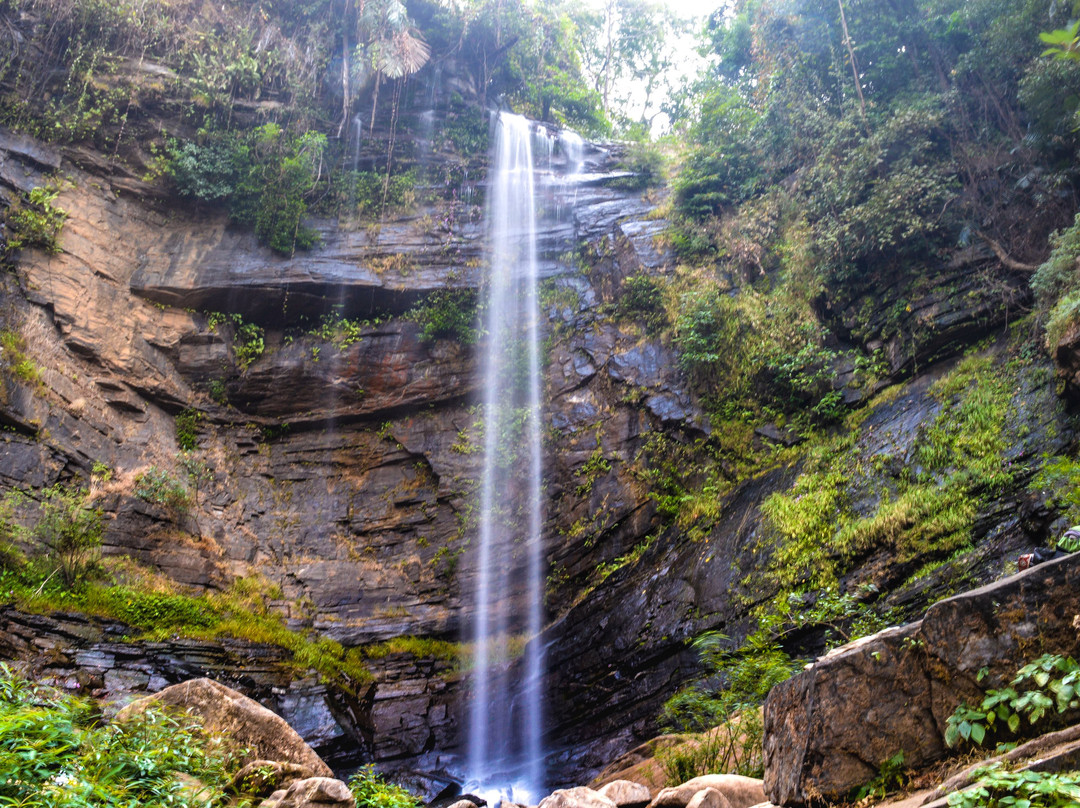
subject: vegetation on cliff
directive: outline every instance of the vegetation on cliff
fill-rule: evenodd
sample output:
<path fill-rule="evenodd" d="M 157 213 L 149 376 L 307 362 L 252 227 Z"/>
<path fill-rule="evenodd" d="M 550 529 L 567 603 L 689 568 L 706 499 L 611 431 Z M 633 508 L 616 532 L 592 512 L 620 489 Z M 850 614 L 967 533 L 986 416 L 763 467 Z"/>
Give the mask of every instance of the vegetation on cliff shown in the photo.
<path fill-rule="evenodd" d="M 103 724 L 99 708 L 90 701 L 30 682 L 14 674 L 6 665 L 0 665 L 0 792 L 0 798 L 5 804 L 31 807 L 60 806 L 204 806 L 230 803 L 229 778 L 237 763 L 217 740 L 207 738 L 196 721 L 187 716 L 178 716 L 151 709 L 123 723 Z"/>
<path fill-rule="evenodd" d="M 704 35 L 712 67 L 667 105 L 677 137 L 627 150 L 611 187 L 656 201 L 673 223 L 655 242 L 677 255 L 677 265 L 612 274 L 588 318 L 575 286 L 547 287 L 545 301 L 565 328 L 618 326 L 621 338 L 670 350 L 703 420 L 662 417 L 644 403 L 653 390 L 628 384 L 616 407 L 630 412 L 632 451 L 620 458 L 603 443 L 604 410 L 567 466 L 565 496 L 590 513 L 570 519 L 560 541 L 608 552 L 603 563 L 553 571 L 550 583 L 580 597 L 679 544 L 709 545 L 737 495 L 774 473 L 751 509 L 757 526 L 737 548 L 729 593 L 741 622 L 699 643 L 706 680 L 675 695 L 666 717 L 679 728 L 700 729 L 737 716 L 738 739 L 755 738 L 755 704 L 803 656 L 911 613 L 986 573 L 987 513 L 1039 498 L 1040 530 L 1057 515 L 1077 513 L 1075 448 L 1048 459 L 1027 441 L 1066 420 L 1044 352 L 1080 321 L 1077 98 L 1080 70 L 1070 38 L 1039 39 L 1080 11 L 1048 0 L 901 0 L 896 3 L 736 0 L 714 15 Z M 345 0 L 206 4 L 80 0 L 0 0 L 0 123 L 104 164 L 131 183 L 172 194 L 162 207 L 218 211 L 282 256 L 316 247 L 328 219 L 354 231 L 437 198 L 453 210 L 415 224 L 450 254 L 466 177 L 482 175 L 487 107 L 500 104 L 593 134 L 642 133 L 649 116 L 629 113 L 618 84 L 632 76 L 649 90 L 671 56 L 659 31 L 677 27 L 670 16 L 642 3 L 620 0 L 599 13 L 567 4 Z M 346 684 L 367 675 L 361 653 L 284 625 L 267 582 L 237 578 L 230 590 L 200 597 L 135 576 L 79 575 L 97 568 L 94 507 L 74 488 L 32 491 L 38 533 L 21 540 L 48 548 L 52 564 L 7 553 L 2 580 L 6 599 L 26 609 L 73 608 L 124 621 L 153 635 L 232 636 L 274 643 L 292 651 L 295 662 Z M 226 313 L 190 314 L 222 345 L 238 375 L 300 338 L 312 362 L 355 345 L 385 322 L 328 304 L 329 313 L 287 323 Z M 177 415 L 177 469 L 186 469 L 195 490 L 160 465 L 143 467 L 131 493 L 168 511 L 172 527 L 200 535 L 198 485 L 209 469 L 198 433 L 217 429 L 208 400 L 178 402 L 166 395 L 154 401 Z M 399 308 L 423 347 L 481 340 L 475 289 L 413 293 Z M 6 250 L 56 250 L 65 219 L 51 184 L 20 194 L 6 210 Z M 432 491 L 418 523 L 451 500 L 460 539 L 476 517 L 412 438 L 399 443 L 389 427 L 380 429 Z M 635 528 L 603 548 L 604 479 L 617 476 L 652 500 Z M 25 338 L 5 327 L 0 342 L 5 378 L 41 384 Z M 561 258 L 576 260 L 582 277 L 616 266 L 624 243 L 604 236 Z M 337 558 L 371 561 L 350 502 Z M 901 408 L 923 408 L 907 435 L 871 440 L 872 428 Z M 234 420 L 219 361 L 198 384 Z M 937 376 L 917 401 L 900 385 L 928 368 Z M 472 454 L 473 412 L 449 452 Z M 719 751 L 707 746 L 694 759 L 670 761 L 684 775 Z M 259 453 L 290 427 L 265 419 Z M 436 657 L 454 651 L 424 638 L 408 647 Z M 425 554 L 456 563 L 461 545 Z M 383 495 L 397 508 L 409 481 Z M 419 580 L 411 557 L 393 569 Z M 79 536 L 53 524 L 51 506 Z M 552 425 L 551 442 L 575 439 Z"/>
<path fill-rule="evenodd" d="M 1077 321 L 1077 226 L 1069 227 L 1080 200 L 1076 108 L 1080 63 L 1044 57 L 1039 32 L 1066 27 L 1071 9 L 1049 2 L 915 0 L 897 5 L 823 2 L 774 3 L 749 0 L 714 14 L 708 33 L 714 67 L 695 87 L 698 104 L 684 125 L 690 142 L 672 181 L 674 226 L 668 238 L 684 265 L 660 286 L 667 314 L 654 329 L 669 336 L 711 417 L 714 432 L 693 451 L 659 452 L 644 456 L 658 501 L 692 535 L 702 539 L 727 508 L 723 496 L 776 464 L 794 463 L 794 484 L 765 498 L 751 558 L 736 560 L 758 625 L 745 644 L 722 642 L 726 657 L 706 656 L 703 684 L 680 691 L 667 705 L 667 716 L 677 727 L 702 729 L 741 715 L 764 696 L 744 689 L 737 672 L 754 660 L 771 670 L 791 654 L 818 649 L 834 621 L 817 614 L 840 592 L 853 606 L 842 620 L 845 636 L 870 631 L 902 616 L 891 612 L 892 595 L 936 579 L 939 597 L 959 586 L 992 502 L 1024 490 L 1043 460 L 1020 449 L 1028 429 L 1015 421 L 1030 405 L 1021 389 L 1045 389 L 1050 379 L 1039 353 Z M 956 351 L 942 348 L 941 302 L 959 299 L 960 273 L 977 274 L 983 287 L 963 293 L 969 303 L 1020 288 L 1022 307 L 1034 296 L 1037 315 L 1014 328 L 1007 347 L 984 343 L 929 390 L 941 408 L 921 431 L 916 451 L 895 457 L 867 434 L 864 424 L 901 392 L 886 385 Z M 754 432 L 765 427 L 773 438 L 765 447 Z"/>

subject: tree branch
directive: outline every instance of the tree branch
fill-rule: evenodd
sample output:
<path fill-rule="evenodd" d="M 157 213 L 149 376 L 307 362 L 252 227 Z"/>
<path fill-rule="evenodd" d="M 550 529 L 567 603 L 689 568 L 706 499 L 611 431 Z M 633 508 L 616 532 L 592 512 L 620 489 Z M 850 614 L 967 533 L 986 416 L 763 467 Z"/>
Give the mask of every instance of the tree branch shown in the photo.
<path fill-rule="evenodd" d="M 1038 265 L 1023 263 L 1012 258 L 999 243 L 979 230 L 975 233 L 988 245 L 1005 268 L 1013 271 L 1027 273 L 1033 273 L 1038 269 Z"/>

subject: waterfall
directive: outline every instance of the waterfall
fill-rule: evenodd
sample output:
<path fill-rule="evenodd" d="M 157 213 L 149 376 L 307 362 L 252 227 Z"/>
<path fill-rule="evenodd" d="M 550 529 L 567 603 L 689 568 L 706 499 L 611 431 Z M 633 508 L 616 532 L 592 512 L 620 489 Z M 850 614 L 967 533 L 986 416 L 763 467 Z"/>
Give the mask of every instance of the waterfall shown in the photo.
<path fill-rule="evenodd" d="M 473 633 L 473 689 L 467 727 L 467 789 L 520 802 L 536 802 L 544 785 L 542 734 L 544 719 L 539 695 L 544 662 L 540 641 L 527 642 L 520 681 L 514 683 L 506 676 L 511 638 L 538 639 L 543 624 L 544 556 L 542 541 L 540 368 L 537 235 L 532 123 L 521 116 L 500 113 L 494 122 L 493 158 L 487 203 L 487 238 L 486 345 L 483 359 L 484 457 L 480 496 L 479 539 Z"/>

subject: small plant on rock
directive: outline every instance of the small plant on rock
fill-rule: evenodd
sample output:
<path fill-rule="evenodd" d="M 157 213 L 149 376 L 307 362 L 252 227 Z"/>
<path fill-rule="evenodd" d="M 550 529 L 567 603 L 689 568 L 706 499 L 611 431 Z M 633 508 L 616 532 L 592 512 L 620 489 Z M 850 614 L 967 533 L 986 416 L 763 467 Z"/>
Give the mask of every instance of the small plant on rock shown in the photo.
<path fill-rule="evenodd" d="M 1020 668 L 1009 687 L 988 690 L 977 708 L 962 703 L 947 721 L 945 741 L 951 748 L 963 741 L 968 741 L 981 746 L 987 738 L 1007 731 L 1010 736 L 1020 735 L 1025 721 L 1029 728 L 1043 723 L 1045 719 L 1080 708 L 1080 665 L 1074 659 L 1055 654 L 1046 654 Z"/>
<path fill-rule="evenodd" d="M 952 808 L 1072 808 L 1080 803 L 1080 772 L 1010 771 L 1002 770 L 999 762 L 978 771 L 982 779 L 972 788 L 950 794 L 948 798 L 948 805 Z"/>
<path fill-rule="evenodd" d="M 420 340 L 427 344 L 441 338 L 454 339 L 464 345 L 474 345 L 479 339 L 482 333 L 478 324 L 480 304 L 477 291 L 473 289 L 440 289 L 432 293 L 404 315 L 421 326 Z"/>
<path fill-rule="evenodd" d="M 45 548 L 49 559 L 55 564 L 55 571 L 60 573 L 66 588 L 70 588 L 83 579 L 87 572 L 97 561 L 104 529 L 101 510 L 92 506 L 86 490 L 57 484 L 41 491 L 41 498 L 38 504 L 40 518 L 29 531 L 32 538 Z"/>
<path fill-rule="evenodd" d="M 12 251 L 32 247 L 40 248 L 51 254 L 60 253 L 59 236 L 67 216 L 66 211 L 54 205 L 58 192 L 55 188 L 39 187 L 33 189 L 9 209 L 6 214 L 7 236 L 7 248 Z"/>
<path fill-rule="evenodd" d="M 148 502 L 164 506 L 171 511 L 178 513 L 186 512 L 191 504 L 191 499 L 187 490 L 178 479 L 165 470 L 155 466 L 151 466 L 144 471 L 137 475 L 135 479 L 135 496 Z"/>
<path fill-rule="evenodd" d="M 358 770 L 349 781 L 349 786 L 356 800 L 357 808 L 419 808 L 421 801 L 402 787 L 388 782 L 369 764 Z"/>

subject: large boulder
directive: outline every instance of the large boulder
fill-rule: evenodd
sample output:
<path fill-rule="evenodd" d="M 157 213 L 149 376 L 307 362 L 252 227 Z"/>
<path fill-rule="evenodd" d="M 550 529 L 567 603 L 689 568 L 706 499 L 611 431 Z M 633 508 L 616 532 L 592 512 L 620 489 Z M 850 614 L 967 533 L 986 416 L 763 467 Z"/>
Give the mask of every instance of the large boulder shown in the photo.
<path fill-rule="evenodd" d="M 748 808 L 765 800 L 765 794 L 762 780 L 734 774 L 711 774 L 693 778 L 678 786 L 662 789 L 650 804 L 649 808 L 687 808 L 698 794 L 709 789 L 716 791 L 731 808 Z"/>
<path fill-rule="evenodd" d="M 289 788 L 277 791 L 261 803 L 260 808 L 355 808 L 355 799 L 345 783 L 329 777 L 313 777 L 294 782 Z"/>
<path fill-rule="evenodd" d="M 538 808 L 617 808 L 616 803 L 611 799 L 588 787 L 576 787 L 568 789 L 560 789 L 555 791 L 540 802 Z"/>
<path fill-rule="evenodd" d="M 266 760 L 251 760 L 232 776 L 231 787 L 238 793 L 259 797 L 265 797 L 276 791 L 285 790 L 296 781 L 310 778 L 316 776 L 310 766 Z"/>
<path fill-rule="evenodd" d="M 620 808 L 633 808 L 647 805 L 652 799 L 650 788 L 640 783 L 627 780 L 614 780 L 599 788 L 598 792 L 612 801 Z"/>
<path fill-rule="evenodd" d="M 905 766 L 918 767 L 945 755 L 943 735 L 947 719 L 962 701 L 973 703 L 980 700 L 985 688 L 1000 687 L 1013 677 L 1017 668 L 1044 653 L 1077 654 L 1080 643 L 1074 620 L 1080 613 L 1080 553 L 1038 566 L 1003 580 L 932 605 L 921 622 L 886 631 L 832 651 L 802 673 L 772 689 L 765 706 L 765 790 L 772 803 L 803 806 L 813 798 L 838 799 L 875 777 L 884 762 L 903 751 Z"/>
<path fill-rule="evenodd" d="M 116 720 L 121 721 L 156 706 L 171 708 L 197 717 L 207 733 L 226 737 L 238 751 L 247 750 L 240 756 L 243 763 L 259 759 L 295 764 L 317 776 L 332 777 L 333 772 L 327 765 L 284 720 L 257 702 L 211 679 L 199 678 L 168 687 L 156 694 L 133 702 L 117 713 Z"/>
<path fill-rule="evenodd" d="M 708 788 L 698 791 L 692 798 L 685 808 L 732 808 L 731 803 L 719 792 L 712 788 Z"/>

